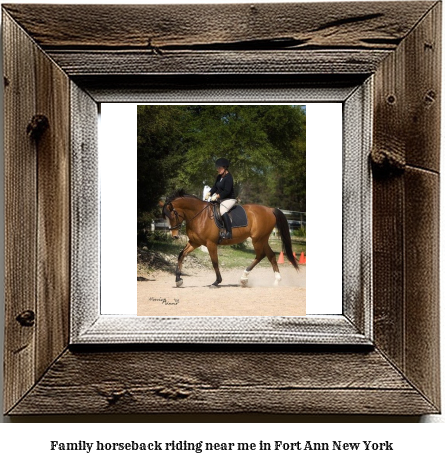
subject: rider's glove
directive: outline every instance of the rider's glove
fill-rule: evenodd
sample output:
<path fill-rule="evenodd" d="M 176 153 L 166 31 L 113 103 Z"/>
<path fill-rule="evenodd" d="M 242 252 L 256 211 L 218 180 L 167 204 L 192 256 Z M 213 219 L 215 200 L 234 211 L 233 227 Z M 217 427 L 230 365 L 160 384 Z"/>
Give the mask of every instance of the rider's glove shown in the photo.
<path fill-rule="evenodd" d="M 205 200 L 208 200 L 211 194 L 210 191 L 208 191 L 205 196 Z"/>
<path fill-rule="evenodd" d="M 217 199 L 218 198 L 216 192 L 215 195 L 214 193 L 210 199 L 212 202 L 216 201 Z"/>

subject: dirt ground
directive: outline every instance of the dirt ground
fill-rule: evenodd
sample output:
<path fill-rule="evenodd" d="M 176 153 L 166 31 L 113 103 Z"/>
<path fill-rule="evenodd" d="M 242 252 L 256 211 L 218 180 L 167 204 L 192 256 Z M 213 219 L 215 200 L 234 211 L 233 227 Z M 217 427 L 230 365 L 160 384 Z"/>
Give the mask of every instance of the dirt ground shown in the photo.
<path fill-rule="evenodd" d="M 306 311 L 306 267 L 301 265 L 298 272 L 290 265 L 281 265 L 280 270 L 282 279 L 278 286 L 274 286 L 274 274 L 271 267 L 257 267 L 250 273 L 247 287 L 240 287 L 240 278 L 243 270 L 221 270 L 223 281 L 218 288 L 211 288 L 210 284 L 216 279 L 213 270 L 205 269 L 196 269 L 190 270 L 182 275 L 184 283 L 181 288 L 176 287 L 174 274 L 164 271 L 160 271 L 137 283 L 138 301 L 138 315 L 143 316 L 304 316 Z"/>

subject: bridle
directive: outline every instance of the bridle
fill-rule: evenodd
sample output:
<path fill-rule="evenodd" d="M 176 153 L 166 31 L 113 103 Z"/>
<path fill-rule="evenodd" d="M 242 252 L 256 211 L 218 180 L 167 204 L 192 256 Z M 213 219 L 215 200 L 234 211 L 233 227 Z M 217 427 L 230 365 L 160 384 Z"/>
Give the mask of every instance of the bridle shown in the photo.
<path fill-rule="evenodd" d="M 169 206 L 168 210 L 174 214 L 176 219 L 177 225 L 172 227 L 169 227 L 168 230 L 171 231 L 181 228 L 182 224 L 185 220 L 185 218 L 184 216 L 179 214 L 176 210 L 171 202 L 167 203 L 164 208 Z M 181 222 L 179 222 L 179 217 L 183 218 Z"/>
<path fill-rule="evenodd" d="M 170 227 L 168 229 L 169 231 L 178 230 L 180 229 L 183 223 L 186 219 L 185 216 L 178 213 L 171 202 L 169 202 L 164 206 L 164 210 L 167 206 L 169 210 L 169 211 L 175 215 L 176 222 L 177 222 L 176 226 Z M 194 216 L 188 221 L 191 221 L 198 216 L 212 204 L 208 203 L 207 205 Z M 182 218 L 182 221 L 179 222 L 179 218 Z"/>

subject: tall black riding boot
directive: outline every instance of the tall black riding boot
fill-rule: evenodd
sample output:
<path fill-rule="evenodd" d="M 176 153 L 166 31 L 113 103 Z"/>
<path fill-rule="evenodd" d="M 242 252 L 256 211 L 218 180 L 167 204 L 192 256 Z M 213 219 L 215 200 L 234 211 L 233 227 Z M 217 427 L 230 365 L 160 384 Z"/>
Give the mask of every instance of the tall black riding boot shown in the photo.
<path fill-rule="evenodd" d="M 231 239 L 232 237 L 232 227 L 230 218 L 227 212 L 222 217 L 226 229 L 226 233 L 221 235 L 222 239 Z"/>

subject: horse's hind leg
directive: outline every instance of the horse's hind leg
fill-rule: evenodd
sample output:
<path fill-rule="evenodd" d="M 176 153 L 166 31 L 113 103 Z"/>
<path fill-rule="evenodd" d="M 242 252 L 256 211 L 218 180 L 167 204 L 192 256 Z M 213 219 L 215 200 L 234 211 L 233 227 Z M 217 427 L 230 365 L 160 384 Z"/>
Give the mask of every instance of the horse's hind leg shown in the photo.
<path fill-rule="evenodd" d="M 242 287 L 243 287 L 247 286 L 248 282 L 248 276 L 249 274 L 252 270 L 266 255 L 266 253 L 264 249 L 264 243 L 262 242 L 255 242 L 253 244 L 256 255 L 255 259 L 252 262 L 245 270 L 242 275 L 240 281 Z"/>
<path fill-rule="evenodd" d="M 266 254 L 272 266 L 275 276 L 275 278 L 274 285 L 277 286 L 281 280 L 281 276 L 280 274 L 278 265 L 275 254 L 268 243 L 266 243 L 265 248 Z"/>
<path fill-rule="evenodd" d="M 192 245 L 189 241 L 186 246 L 184 248 L 180 253 L 178 257 L 178 261 L 176 269 L 176 286 L 178 287 L 182 286 L 183 282 L 182 277 L 181 279 L 182 265 L 184 260 L 187 255 L 193 251 L 196 247 L 196 245 Z"/>

